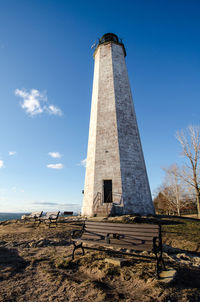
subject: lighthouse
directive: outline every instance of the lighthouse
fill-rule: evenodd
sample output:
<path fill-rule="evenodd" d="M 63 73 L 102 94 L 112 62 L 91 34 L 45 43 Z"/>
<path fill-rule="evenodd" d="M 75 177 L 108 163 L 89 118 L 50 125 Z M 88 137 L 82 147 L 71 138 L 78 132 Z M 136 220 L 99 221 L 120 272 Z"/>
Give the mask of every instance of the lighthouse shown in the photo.
<path fill-rule="evenodd" d="M 82 215 L 87 216 L 96 216 L 131 214 L 139 213 L 143 215 L 154 214 L 154 210 L 141 143 L 133 102 L 125 60 L 126 52 L 124 45 L 117 35 L 110 33 L 106 33 L 99 41 L 94 52 L 94 72 L 91 111 L 90 120 L 86 168 Z"/>

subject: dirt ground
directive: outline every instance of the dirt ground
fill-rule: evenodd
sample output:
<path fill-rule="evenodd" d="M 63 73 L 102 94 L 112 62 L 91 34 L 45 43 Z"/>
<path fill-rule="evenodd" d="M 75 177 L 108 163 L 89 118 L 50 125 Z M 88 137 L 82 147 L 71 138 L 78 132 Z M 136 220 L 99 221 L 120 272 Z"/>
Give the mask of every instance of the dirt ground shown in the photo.
<path fill-rule="evenodd" d="M 155 262 L 149 259 L 142 260 L 141 257 L 124 256 L 128 261 L 123 267 L 119 267 L 105 261 L 105 259 L 115 257 L 103 251 L 91 249 L 86 250 L 85 257 L 77 250 L 75 260 L 71 261 L 72 246 L 70 242 L 70 233 L 73 226 L 68 223 L 58 223 L 57 228 L 49 228 L 45 223 L 36 228 L 33 223 L 23 223 L 19 221 L 4 223 L 0 225 L 0 301 L 10 302 L 13 301 L 39 301 L 43 302 L 50 301 L 100 301 L 138 301 L 142 302 L 149 301 L 164 301 L 168 302 L 179 301 L 200 301 L 200 252 L 192 253 L 170 247 L 168 244 L 164 245 L 165 250 L 164 257 L 167 267 L 175 268 L 177 271 L 174 281 L 169 284 L 163 284 L 157 280 L 155 272 Z M 142 253 L 140 255 L 144 256 L 148 254 Z M 173 238 L 173 244 L 176 244 Z"/>

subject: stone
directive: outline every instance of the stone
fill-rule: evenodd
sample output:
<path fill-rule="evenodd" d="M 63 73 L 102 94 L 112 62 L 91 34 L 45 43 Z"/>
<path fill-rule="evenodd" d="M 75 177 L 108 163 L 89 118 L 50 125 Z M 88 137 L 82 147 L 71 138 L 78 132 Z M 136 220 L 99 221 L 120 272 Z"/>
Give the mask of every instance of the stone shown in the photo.
<path fill-rule="evenodd" d="M 177 272 L 174 269 L 170 268 L 170 269 L 162 271 L 160 274 L 160 277 L 159 282 L 167 284 L 165 283 L 169 283 L 173 281 L 175 277 Z"/>
<path fill-rule="evenodd" d="M 126 259 L 120 258 L 105 258 L 105 260 L 106 262 L 114 265 L 114 266 L 118 266 L 122 267 L 124 265 L 128 262 Z"/>
<path fill-rule="evenodd" d="M 102 215 L 100 216 L 130 214 L 137 213 L 145 215 L 150 214 L 154 214 L 154 208 L 150 191 L 138 127 L 132 97 L 125 60 L 125 50 L 124 46 L 115 34 L 107 34 L 102 37 L 95 51 L 94 56 L 95 61 L 92 98 L 86 169 L 84 195 L 82 210 L 82 215 L 87 216 Z M 112 198 L 109 197 L 108 190 L 111 194 Z"/>

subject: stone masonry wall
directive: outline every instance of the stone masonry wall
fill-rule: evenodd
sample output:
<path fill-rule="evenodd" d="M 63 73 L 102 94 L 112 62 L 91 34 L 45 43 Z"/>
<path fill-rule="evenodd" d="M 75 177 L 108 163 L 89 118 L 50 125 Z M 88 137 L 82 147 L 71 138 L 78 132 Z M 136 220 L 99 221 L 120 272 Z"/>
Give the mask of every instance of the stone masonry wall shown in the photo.
<path fill-rule="evenodd" d="M 130 214 L 131 213 L 138 213 L 145 214 L 154 213 L 154 207 L 152 201 L 149 184 L 144 159 L 135 112 L 131 92 L 125 61 L 123 50 L 121 46 L 113 43 L 112 46 L 112 55 L 113 69 L 115 93 L 116 109 L 117 115 L 118 137 L 120 156 L 120 163 L 122 179 L 122 187 L 124 203 L 125 204 L 124 213 Z"/>
<path fill-rule="evenodd" d="M 93 214 L 92 204 L 97 193 L 100 192 L 103 196 L 103 180 L 112 180 L 112 190 L 116 193 L 122 193 L 120 165 L 117 126 L 115 100 L 113 76 L 112 55 L 112 48 L 110 43 L 101 47 L 99 47 L 95 55 L 95 66 L 93 87 L 92 104 L 90 121 L 90 125 L 88 147 L 87 161 L 85 182 L 84 195 L 82 214 L 89 216 Z"/>

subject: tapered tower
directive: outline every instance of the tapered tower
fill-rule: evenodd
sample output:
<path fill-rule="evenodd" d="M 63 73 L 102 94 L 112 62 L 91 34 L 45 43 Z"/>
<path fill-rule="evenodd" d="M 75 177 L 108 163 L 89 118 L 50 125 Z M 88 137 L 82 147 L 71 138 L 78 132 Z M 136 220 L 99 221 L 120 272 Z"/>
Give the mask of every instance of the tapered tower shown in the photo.
<path fill-rule="evenodd" d="M 94 71 L 92 99 L 89 134 L 88 147 L 82 215 L 91 216 L 95 215 L 120 214 L 130 214 L 134 213 L 147 214 L 153 214 L 154 210 L 148 180 L 138 128 L 125 61 L 126 52 L 123 44 L 115 34 L 108 33 L 104 35 L 99 41 L 94 53 L 95 64 Z"/>

